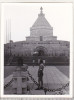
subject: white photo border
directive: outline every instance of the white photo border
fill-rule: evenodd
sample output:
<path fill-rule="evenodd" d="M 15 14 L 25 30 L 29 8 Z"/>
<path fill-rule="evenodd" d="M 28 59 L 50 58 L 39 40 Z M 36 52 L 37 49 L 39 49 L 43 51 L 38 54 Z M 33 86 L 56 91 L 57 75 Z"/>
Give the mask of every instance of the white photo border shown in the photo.
<path fill-rule="evenodd" d="M 74 16 L 74 1 L 72 0 L 66 0 L 68 1 L 64 0 L 55 0 L 57 1 L 53 0 L 34 0 L 36 1 L 32 0 L 2 0 L 0 3 L 0 34 L 1 32 L 0 37 L 0 75 L 1 73 L 0 78 L 0 97 L 3 98 L 19 98 L 17 99 L 22 98 L 26 98 L 24 99 L 29 98 L 29 99 L 32 98 L 30 99 L 35 98 L 46 98 L 44 99 L 50 98 L 54 98 L 52 99 L 57 98 L 55 99 L 61 98 L 59 99 L 63 98 L 63 100 L 65 99 L 66 100 L 69 98 L 73 99 L 74 93 L 73 95 L 74 91 L 73 89 L 74 87 L 74 66 L 73 68 L 74 64 L 73 62 L 74 60 L 74 53 L 73 52 L 74 48 L 73 44 L 74 46 L 74 42 L 73 38 L 72 41 L 70 43 L 70 49 L 71 53 L 70 51 L 70 57 L 71 61 L 69 62 L 72 62 L 70 66 L 71 66 L 70 69 L 71 70 L 73 71 L 69 74 L 71 74 L 70 77 L 70 81 L 71 81 L 70 85 L 72 85 L 71 88 L 70 93 L 72 94 L 68 95 L 63 95 L 65 96 L 61 95 L 56 95 L 58 96 L 54 95 L 56 96 L 52 95 L 47 96 L 46 94 L 46 96 L 44 95 L 36 96 L 38 95 L 30 95 L 32 96 L 28 95 L 23 95 L 25 96 L 21 95 L 3 95 L 3 85 L 4 81 L 3 76 L 4 78 L 3 74 L 3 70 L 2 66 L 5 66 L 3 65 L 4 61 L 3 58 L 4 60 L 3 55 L 4 57 L 3 50 L 4 52 L 3 39 L 4 37 L 2 33 L 3 32 L 2 29 L 2 17 L 1 14 L 2 14 L 1 10 L 2 12 L 1 7 L 2 3 L 72 3 L 73 5 L 73 18 Z M 74 27 L 73 29 L 73 34 L 72 35 L 74 39 Z M 73 28 L 74 26 L 74 18 L 73 20 Z"/>

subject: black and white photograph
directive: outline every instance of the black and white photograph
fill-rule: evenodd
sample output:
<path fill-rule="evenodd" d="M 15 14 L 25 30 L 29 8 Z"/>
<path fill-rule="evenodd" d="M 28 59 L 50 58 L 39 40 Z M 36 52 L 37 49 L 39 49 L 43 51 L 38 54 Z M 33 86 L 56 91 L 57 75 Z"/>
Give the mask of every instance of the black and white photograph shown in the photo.
<path fill-rule="evenodd" d="M 71 75 L 72 71 L 72 59 L 71 61 L 72 55 L 72 50 L 71 52 L 72 46 L 72 39 L 73 35 L 72 30 L 73 30 L 72 21 L 73 23 L 72 16 L 72 3 L 3 3 L 2 6 L 3 34 L 3 58 L 3 65 L 2 69 L 3 73 L 3 95 L 8 96 L 6 95 L 12 96 L 10 95 L 16 96 L 20 95 L 25 97 L 27 95 L 34 95 L 41 96 L 39 95 L 56 96 L 69 96 L 72 88 L 71 85 L 72 79 Z"/>

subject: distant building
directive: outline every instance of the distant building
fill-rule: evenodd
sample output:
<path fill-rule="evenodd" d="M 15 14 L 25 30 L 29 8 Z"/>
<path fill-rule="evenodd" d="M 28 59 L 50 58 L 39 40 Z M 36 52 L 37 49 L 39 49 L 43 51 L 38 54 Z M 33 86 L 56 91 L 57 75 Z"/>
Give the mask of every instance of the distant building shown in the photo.
<path fill-rule="evenodd" d="M 29 57 L 34 57 L 34 55 L 36 60 L 36 56 L 38 60 L 41 57 L 43 57 L 43 59 L 47 59 L 46 61 L 49 62 L 50 60 L 46 58 L 44 57 L 62 57 L 67 59 L 65 60 L 69 62 L 70 45 L 70 42 L 68 41 L 57 40 L 57 36 L 53 36 L 53 27 L 51 27 L 51 26 L 46 19 L 44 13 L 43 15 L 43 10 L 41 6 L 40 10 L 41 10 L 39 15 L 38 13 L 38 17 L 37 19 L 33 25 L 30 29 L 30 36 L 28 37 L 26 37 L 26 41 L 12 42 L 8 43 L 4 45 L 5 55 L 12 53 L 11 54 L 16 56 L 20 55 L 19 56 L 27 57 L 31 58 Z M 29 62 L 31 62 L 30 60 Z"/>

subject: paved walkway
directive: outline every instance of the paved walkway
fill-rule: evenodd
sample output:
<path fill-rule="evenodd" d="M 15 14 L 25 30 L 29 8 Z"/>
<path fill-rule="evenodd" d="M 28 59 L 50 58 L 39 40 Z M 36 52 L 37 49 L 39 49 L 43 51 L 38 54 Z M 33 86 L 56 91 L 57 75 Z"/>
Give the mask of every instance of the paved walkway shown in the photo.
<path fill-rule="evenodd" d="M 44 73 L 43 80 L 44 86 L 48 88 L 52 89 L 56 88 L 55 89 L 59 88 L 63 85 L 64 85 L 69 82 L 69 78 L 61 72 L 54 66 L 48 66 L 44 68 Z M 30 73 L 37 82 L 38 80 L 37 74 L 38 70 L 38 66 L 33 67 L 31 66 L 30 65 L 28 69 Z M 33 94 L 44 94 L 44 92 L 42 91 L 36 92 L 38 91 L 34 90 L 30 92 Z M 5 79 L 4 83 L 5 82 L 6 85 L 7 81 L 8 83 L 10 79 L 11 81 L 12 75 L 11 75 L 6 78 Z M 32 88 L 33 89 L 34 89 L 34 85 L 31 79 L 29 77 L 29 83 L 33 85 Z M 68 89 L 66 92 L 67 94 Z M 7 93 L 8 93 L 8 92 L 7 91 Z"/>
<path fill-rule="evenodd" d="M 61 72 L 54 66 L 49 66 L 48 68 L 48 66 L 44 68 L 44 76 L 43 77 L 44 83 L 48 83 L 47 82 L 51 84 L 54 84 L 52 83 L 57 84 L 66 84 L 69 80 L 69 78 Z M 33 67 L 29 67 L 28 71 L 29 69 L 29 71 L 37 82 L 38 78 L 37 76 L 38 66 L 35 66 L 33 69 Z"/>

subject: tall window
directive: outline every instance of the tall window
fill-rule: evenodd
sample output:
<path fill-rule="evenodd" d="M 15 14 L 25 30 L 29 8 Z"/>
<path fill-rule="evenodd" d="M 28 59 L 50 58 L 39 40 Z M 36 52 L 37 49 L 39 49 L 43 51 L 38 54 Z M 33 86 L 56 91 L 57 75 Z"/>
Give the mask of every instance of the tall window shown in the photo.
<path fill-rule="evenodd" d="M 40 41 L 43 41 L 43 36 L 40 36 Z"/>

